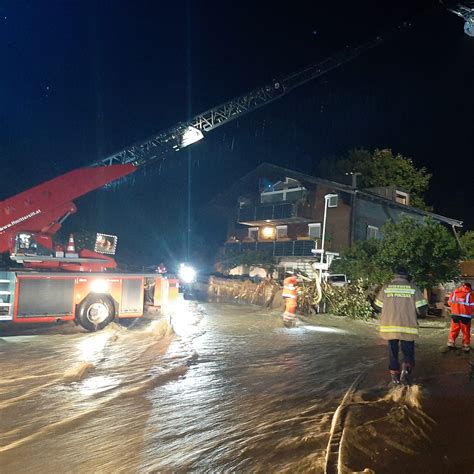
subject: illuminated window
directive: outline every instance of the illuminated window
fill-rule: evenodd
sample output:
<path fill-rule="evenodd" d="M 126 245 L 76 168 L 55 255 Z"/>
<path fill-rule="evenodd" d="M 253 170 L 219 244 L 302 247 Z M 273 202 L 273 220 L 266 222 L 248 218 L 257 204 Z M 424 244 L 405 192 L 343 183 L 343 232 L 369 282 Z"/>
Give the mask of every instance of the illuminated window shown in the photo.
<path fill-rule="evenodd" d="M 248 229 L 248 235 L 249 239 L 256 241 L 258 238 L 258 227 L 252 227 Z"/>
<path fill-rule="evenodd" d="M 374 226 L 368 225 L 367 228 L 367 239 L 377 239 L 379 235 L 379 228 Z"/>
<path fill-rule="evenodd" d="M 277 239 L 285 238 L 288 236 L 287 229 L 288 226 L 286 225 L 279 225 L 281 226 L 276 226 Z"/>
<path fill-rule="evenodd" d="M 266 226 L 262 228 L 261 227 L 259 238 L 264 240 L 275 239 L 275 228 L 271 226 Z"/>
<path fill-rule="evenodd" d="M 308 235 L 310 239 L 316 239 L 321 238 L 321 224 L 319 223 L 312 223 L 308 224 Z"/>

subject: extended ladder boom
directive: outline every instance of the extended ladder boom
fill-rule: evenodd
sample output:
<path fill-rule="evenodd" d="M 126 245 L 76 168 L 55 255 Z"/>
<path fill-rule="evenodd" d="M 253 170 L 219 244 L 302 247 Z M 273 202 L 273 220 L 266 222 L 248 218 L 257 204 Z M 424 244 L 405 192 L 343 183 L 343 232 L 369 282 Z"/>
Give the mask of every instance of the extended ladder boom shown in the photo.
<path fill-rule="evenodd" d="M 146 165 L 162 157 L 170 151 L 177 151 L 203 138 L 203 134 L 208 132 L 243 115 L 261 107 L 285 95 L 294 89 L 335 69 L 340 66 L 354 59 L 363 53 L 379 45 L 399 32 L 406 29 L 410 24 L 404 23 L 395 29 L 385 34 L 357 46 L 347 47 L 323 61 L 265 85 L 222 104 L 196 116 L 187 122 L 183 122 L 148 139 L 131 146 L 119 152 L 93 163 L 92 166 L 109 166 L 115 164 L 122 164 L 131 163 L 137 166 Z"/>

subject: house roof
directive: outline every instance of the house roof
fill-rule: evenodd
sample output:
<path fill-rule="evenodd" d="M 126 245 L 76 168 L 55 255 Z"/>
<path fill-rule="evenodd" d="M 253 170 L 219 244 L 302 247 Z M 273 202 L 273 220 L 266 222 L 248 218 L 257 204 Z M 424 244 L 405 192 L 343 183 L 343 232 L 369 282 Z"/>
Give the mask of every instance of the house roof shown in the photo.
<path fill-rule="evenodd" d="M 432 218 L 436 220 L 455 227 L 462 227 L 462 221 L 450 218 L 434 213 L 421 210 L 414 207 L 396 202 L 378 195 L 367 190 L 361 190 L 348 185 L 316 177 L 275 165 L 268 163 L 262 163 L 231 186 L 229 190 L 226 194 L 236 198 L 241 189 L 242 184 L 246 183 L 251 184 L 257 179 L 262 177 L 273 178 L 280 180 L 286 177 L 292 178 L 297 180 L 304 184 L 306 183 L 323 185 L 338 191 L 349 193 L 386 204 L 414 214 Z"/>

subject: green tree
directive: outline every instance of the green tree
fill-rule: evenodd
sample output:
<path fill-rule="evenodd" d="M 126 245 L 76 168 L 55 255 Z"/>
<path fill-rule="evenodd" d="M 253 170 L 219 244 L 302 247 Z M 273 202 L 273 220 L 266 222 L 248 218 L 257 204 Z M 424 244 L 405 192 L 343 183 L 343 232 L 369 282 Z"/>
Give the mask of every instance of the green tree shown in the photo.
<path fill-rule="evenodd" d="M 341 258 L 335 261 L 331 269 L 332 272 L 346 273 L 351 280 L 357 280 L 361 279 L 369 285 L 385 284 L 393 275 L 394 270 L 399 266 L 405 267 L 418 285 L 423 288 L 429 288 L 437 284 L 451 280 L 460 274 L 458 263 L 463 254 L 456 241 L 447 229 L 437 222 L 428 218 L 421 222 L 409 218 L 405 218 L 398 223 L 387 223 L 382 228 L 383 240 L 358 241 L 352 248 L 341 253 Z"/>
<path fill-rule="evenodd" d="M 341 258 L 334 260 L 331 266 L 331 273 L 341 273 L 346 274 L 348 278 L 353 282 L 361 280 L 368 286 L 377 285 L 384 283 L 393 275 L 390 269 L 382 266 L 377 262 L 377 257 L 381 244 L 381 240 L 371 239 L 356 242 L 352 247 L 341 252 Z"/>
<path fill-rule="evenodd" d="M 464 258 L 469 259 L 474 259 L 474 231 L 466 231 L 460 238 L 463 249 L 464 254 Z"/>
<path fill-rule="evenodd" d="M 451 280 L 459 274 L 458 262 L 463 254 L 456 240 L 446 228 L 429 217 L 422 222 L 409 218 L 404 218 L 398 223 L 389 222 L 382 227 L 383 238 L 376 256 L 376 261 L 380 268 L 395 270 L 397 266 L 404 266 L 419 286 L 423 288 L 430 288 L 437 284 Z"/>
<path fill-rule="evenodd" d="M 401 187 L 410 193 L 410 205 L 425 210 L 430 210 L 424 200 L 424 195 L 428 188 L 431 175 L 425 167 L 416 168 L 412 160 L 398 153 L 394 154 L 391 149 L 376 149 L 372 152 L 365 149 L 355 149 L 348 152 L 346 157 L 339 159 L 324 160 L 320 163 L 318 172 L 330 178 L 339 180 L 344 179 L 345 175 L 356 172 L 361 174 L 357 177 L 358 187 L 365 188 L 394 185 Z"/>

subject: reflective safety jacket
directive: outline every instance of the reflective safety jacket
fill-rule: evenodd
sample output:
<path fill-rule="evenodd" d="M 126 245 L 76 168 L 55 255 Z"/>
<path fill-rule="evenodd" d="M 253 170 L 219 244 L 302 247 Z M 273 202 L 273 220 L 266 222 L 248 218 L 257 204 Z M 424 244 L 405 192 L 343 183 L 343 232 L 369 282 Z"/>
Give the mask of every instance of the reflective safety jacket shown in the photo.
<path fill-rule="evenodd" d="M 296 276 L 292 275 L 284 279 L 284 286 L 282 296 L 285 298 L 291 298 L 296 300 L 297 296 L 297 280 Z"/>
<path fill-rule="evenodd" d="M 454 290 L 451 294 L 449 298 L 448 303 L 451 309 L 451 314 L 454 315 L 463 317 L 472 318 L 472 314 L 474 306 L 474 300 L 473 295 L 471 290 L 468 286 L 462 285 L 462 286 Z"/>
<path fill-rule="evenodd" d="M 418 338 L 418 329 L 417 316 L 420 308 L 427 305 L 427 302 L 420 291 L 412 284 L 402 277 L 397 275 L 389 284 L 383 286 L 376 298 L 375 305 L 381 309 L 380 330 L 380 334 L 382 338 L 387 340 L 396 339 L 411 341 Z"/>

